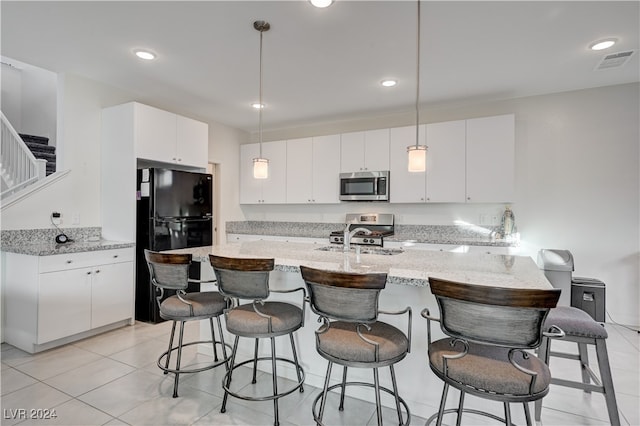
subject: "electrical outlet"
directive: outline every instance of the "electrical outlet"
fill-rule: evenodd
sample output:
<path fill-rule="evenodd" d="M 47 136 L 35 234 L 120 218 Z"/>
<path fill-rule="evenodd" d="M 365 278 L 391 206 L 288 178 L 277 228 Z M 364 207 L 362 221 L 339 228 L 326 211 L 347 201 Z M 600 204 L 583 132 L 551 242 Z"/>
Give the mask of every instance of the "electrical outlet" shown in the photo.
<path fill-rule="evenodd" d="M 77 225 L 80 224 L 80 213 L 76 212 L 75 211 L 72 215 L 72 223 L 73 225 Z"/>
<path fill-rule="evenodd" d="M 496 214 L 492 215 L 491 214 L 490 221 L 490 225 L 492 226 L 496 226 L 500 224 L 500 219 L 499 215 L 494 215 Z"/>
<path fill-rule="evenodd" d="M 482 226 L 490 225 L 489 220 L 490 220 L 489 215 L 485 214 L 480 214 L 479 219 L 479 225 Z"/>
<path fill-rule="evenodd" d="M 62 223 L 62 217 L 61 213 L 57 212 L 52 212 L 51 215 L 51 219 L 53 224 L 56 225 L 61 225 Z"/>

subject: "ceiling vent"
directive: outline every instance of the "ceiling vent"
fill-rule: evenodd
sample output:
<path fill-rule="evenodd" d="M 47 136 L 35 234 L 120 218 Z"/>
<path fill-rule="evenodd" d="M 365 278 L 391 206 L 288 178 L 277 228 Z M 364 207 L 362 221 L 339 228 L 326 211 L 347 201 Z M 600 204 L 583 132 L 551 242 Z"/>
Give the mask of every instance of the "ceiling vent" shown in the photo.
<path fill-rule="evenodd" d="M 595 68 L 595 70 L 599 70 L 615 68 L 621 67 L 628 62 L 628 61 L 634 53 L 633 49 L 629 51 L 626 51 L 605 55 Z"/>

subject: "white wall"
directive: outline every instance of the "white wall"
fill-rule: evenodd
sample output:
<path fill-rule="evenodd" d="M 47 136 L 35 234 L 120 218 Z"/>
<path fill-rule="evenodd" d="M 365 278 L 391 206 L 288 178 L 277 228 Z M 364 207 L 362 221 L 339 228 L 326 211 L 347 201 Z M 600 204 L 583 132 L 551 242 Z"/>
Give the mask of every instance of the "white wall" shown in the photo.
<path fill-rule="evenodd" d="M 640 138 L 638 125 L 640 84 L 630 84 L 474 105 L 420 110 L 425 123 L 510 113 L 516 114 L 516 198 L 512 204 L 517 224 L 523 238 L 521 253 L 535 258 L 540 248 L 570 249 L 575 259 L 575 276 L 597 277 L 606 283 L 607 310 L 615 321 L 636 326 L 640 324 L 638 305 L 640 301 Z M 504 206 L 489 204 L 480 205 L 434 204 L 423 205 L 374 203 L 343 203 L 339 205 L 289 206 L 248 205 L 241 207 L 247 219 L 253 220 L 341 222 L 347 212 L 377 211 L 395 213 L 397 224 L 453 224 L 454 219 L 477 223 L 480 214 L 501 211 Z M 273 131 L 265 134 L 265 141 L 412 124 L 411 115 L 407 114 L 348 122 L 316 124 L 312 127 Z"/>

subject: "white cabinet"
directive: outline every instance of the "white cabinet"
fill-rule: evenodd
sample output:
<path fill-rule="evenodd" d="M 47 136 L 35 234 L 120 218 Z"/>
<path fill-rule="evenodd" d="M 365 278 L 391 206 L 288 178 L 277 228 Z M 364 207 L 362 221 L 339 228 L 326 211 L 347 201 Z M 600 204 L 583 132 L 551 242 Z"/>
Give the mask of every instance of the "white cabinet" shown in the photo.
<path fill-rule="evenodd" d="M 419 143 L 428 145 L 426 173 L 413 173 L 407 171 L 407 160 L 406 147 L 415 143 L 415 126 L 410 126 L 391 129 L 390 144 L 390 202 L 397 203 L 444 202 L 453 203 L 495 203 L 512 201 L 514 193 L 515 146 L 514 123 L 514 114 L 499 116 L 420 125 Z"/>
<path fill-rule="evenodd" d="M 513 202 L 514 190 L 515 162 L 515 120 L 513 114 L 466 120 L 467 142 L 466 140 L 467 162 L 466 182 L 467 202 Z"/>
<path fill-rule="evenodd" d="M 240 146 L 240 204 L 281 204 L 286 202 L 286 182 L 287 146 L 286 141 L 275 141 L 273 142 L 263 142 L 262 147 L 262 157 L 269 160 L 268 179 L 255 179 L 253 176 L 253 159 L 259 157 L 260 144 L 245 144 Z"/>
<path fill-rule="evenodd" d="M 4 253 L 6 265 L 6 306 L 5 341 L 23 350 L 32 353 L 82 338 L 100 331 L 101 327 L 112 325 L 116 326 L 134 322 L 134 248 L 118 249 L 44 256 L 35 256 L 12 253 Z"/>
<path fill-rule="evenodd" d="M 134 147 L 135 158 L 187 167 L 207 168 L 208 159 L 208 125 L 204 123 L 166 111 L 135 102 L 128 103 L 105 109 L 107 113 L 103 115 L 103 126 L 117 126 L 126 132 L 127 143 Z M 109 140 L 103 143 L 111 143 Z"/>
<path fill-rule="evenodd" d="M 390 129 L 375 130 L 347 133 L 341 134 L 341 172 L 370 171 L 382 171 L 389 170 L 390 165 L 389 160 L 389 139 Z"/>
<path fill-rule="evenodd" d="M 463 120 L 423 125 L 419 125 L 419 144 L 428 145 L 426 173 L 408 172 L 406 147 L 416 143 L 416 126 L 410 126 L 391 129 L 390 160 L 391 165 L 390 192 L 391 202 L 398 203 L 443 202 L 465 202 L 465 122 Z"/>
<path fill-rule="evenodd" d="M 287 203 L 303 204 L 312 203 L 339 203 L 340 144 L 340 135 L 330 135 L 310 138 L 287 140 L 287 162 L 286 195 Z"/>

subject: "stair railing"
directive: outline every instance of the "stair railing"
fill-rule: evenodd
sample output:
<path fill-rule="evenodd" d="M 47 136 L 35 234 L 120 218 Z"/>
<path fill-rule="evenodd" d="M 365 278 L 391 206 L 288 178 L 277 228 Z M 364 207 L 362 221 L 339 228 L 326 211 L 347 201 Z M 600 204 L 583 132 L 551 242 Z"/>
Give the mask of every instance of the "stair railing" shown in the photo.
<path fill-rule="evenodd" d="M 0 195 L 1 199 L 20 190 L 38 181 L 46 176 L 46 160 L 36 159 L 32 153 L 10 123 L 3 113 L 0 110 L 1 122 L 1 126 L 0 133 L 1 137 L 0 150 L 0 171 L 6 184 L 6 188 Z"/>

